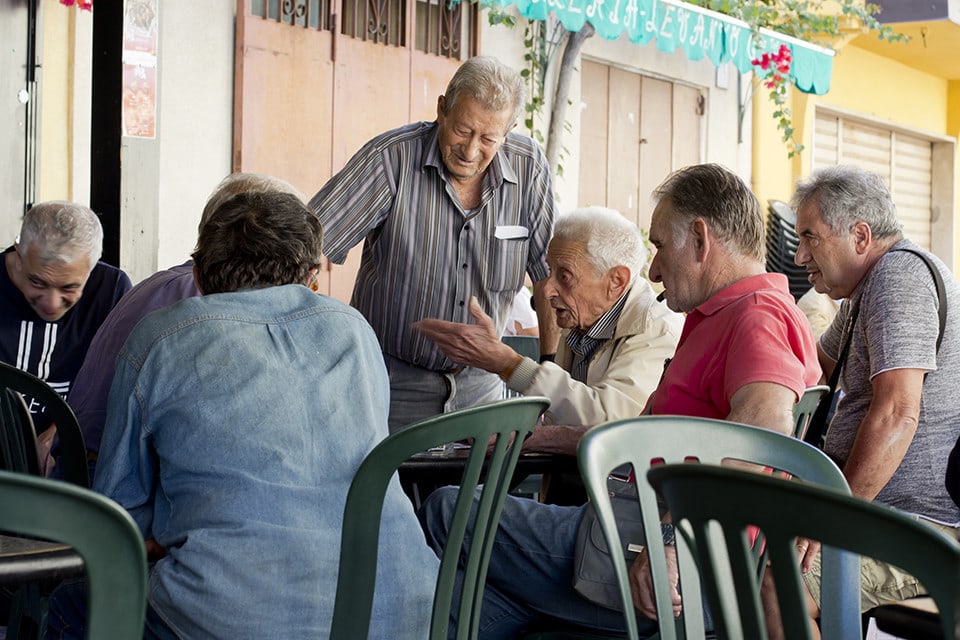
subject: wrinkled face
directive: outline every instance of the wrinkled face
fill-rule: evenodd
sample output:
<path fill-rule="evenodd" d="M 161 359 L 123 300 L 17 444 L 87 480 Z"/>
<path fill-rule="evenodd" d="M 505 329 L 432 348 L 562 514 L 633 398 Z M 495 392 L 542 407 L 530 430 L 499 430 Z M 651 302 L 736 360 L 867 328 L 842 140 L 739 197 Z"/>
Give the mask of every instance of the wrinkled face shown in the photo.
<path fill-rule="evenodd" d="M 617 301 L 620 292 L 614 291 L 608 274 L 601 274 L 589 263 L 584 243 L 555 239 L 549 245 L 546 258 L 551 272 L 544 289 L 547 298 L 556 315 L 557 323 L 560 328 L 579 330 L 585 332 Z"/>
<path fill-rule="evenodd" d="M 673 221 L 675 217 L 670 199 L 664 198 L 657 205 L 652 215 L 649 238 L 656 250 L 649 269 L 649 279 L 654 282 L 661 282 L 664 286 L 665 301 L 671 310 L 679 312 L 689 312 L 704 301 L 699 293 L 695 274 L 696 258 L 692 248 L 693 242 L 689 232 L 683 245 L 678 247 L 675 240 L 676 232 Z"/>
<path fill-rule="evenodd" d="M 855 244 L 855 238 L 852 232 L 842 236 L 835 235 L 828 225 L 823 221 L 817 202 L 808 202 L 797 211 L 796 230 L 800 241 L 795 257 L 795 263 L 808 271 L 808 280 L 819 293 L 824 293 L 835 299 L 841 299 L 849 296 L 859 283 L 861 276 Z"/>
<path fill-rule="evenodd" d="M 45 321 L 52 322 L 59 320 L 81 297 L 92 267 L 89 256 L 82 254 L 68 263 L 58 262 L 43 262 L 36 255 L 36 250 L 31 247 L 24 248 L 17 245 L 16 250 L 8 255 L 7 268 L 13 282 L 21 292 L 33 310 Z"/>
<path fill-rule="evenodd" d="M 469 181 L 482 175 L 485 171 L 503 143 L 509 130 L 512 126 L 513 108 L 502 111 L 489 111 L 472 97 L 461 94 L 449 113 L 444 114 L 445 99 L 442 95 L 438 101 L 438 141 L 442 157 L 447 170 L 456 180 Z"/>

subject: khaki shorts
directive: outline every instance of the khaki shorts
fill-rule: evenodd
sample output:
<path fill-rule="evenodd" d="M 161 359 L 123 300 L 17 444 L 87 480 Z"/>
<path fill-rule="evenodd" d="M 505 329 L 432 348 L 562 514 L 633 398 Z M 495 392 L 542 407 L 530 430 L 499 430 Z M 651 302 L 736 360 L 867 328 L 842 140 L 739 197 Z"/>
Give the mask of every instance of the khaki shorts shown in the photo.
<path fill-rule="evenodd" d="M 922 595 L 926 593 L 916 578 L 894 566 L 866 557 L 861 557 L 861 613 L 880 605 Z M 820 604 L 820 590 L 821 554 L 817 554 L 810 571 L 801 575 L 808 590 L 816 602 Z M 957 529 L 926 520 L 919 520 L 940 531 L 952 539 L 957 539 Z"/>

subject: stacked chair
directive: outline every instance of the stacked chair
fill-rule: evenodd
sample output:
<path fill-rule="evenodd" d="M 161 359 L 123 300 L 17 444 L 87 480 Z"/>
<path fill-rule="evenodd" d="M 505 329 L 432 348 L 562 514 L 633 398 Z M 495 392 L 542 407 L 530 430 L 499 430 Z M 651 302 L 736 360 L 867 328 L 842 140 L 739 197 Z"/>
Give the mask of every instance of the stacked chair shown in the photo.
<path fill-rule="evenodd" d="M 796 265 L 794 259 L 799 243 L 799 239 L 795 231 L 796 216 L 792 209 L 783 201 L 771 200 L 769 206 L 769 213 L 767 221 L 767 260 L 766 267 L 768 272 L 785 274 L 788 279 L 790 292 L 798 300 L 810 287 L 806 270 Z"/>

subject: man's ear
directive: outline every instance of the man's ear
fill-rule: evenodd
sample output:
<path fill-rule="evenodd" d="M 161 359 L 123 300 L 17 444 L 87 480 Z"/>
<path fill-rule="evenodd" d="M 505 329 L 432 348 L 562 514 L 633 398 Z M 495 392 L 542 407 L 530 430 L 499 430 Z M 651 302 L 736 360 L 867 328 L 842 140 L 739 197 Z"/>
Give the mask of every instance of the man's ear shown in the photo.
<path fill-rule="evenodd" d="M 699 263 L 704 261 L 712 246 L 714 239 L 710 234 L 710 231 L 705 220 L 701 217 L 696 217 L 690 224 L 688 242 L 692 242 L 696 258 Z"/>
<path fill-rule="evenodd" d="M 867 223 L 860 221 L 854 225 L 852 232 L 856 252 L 861 255 L 867 252 L 872 243 L 872 231 Z"/>
<path fill-rule="evenodd" d="M 445 95 L 439 95 L 437 102 L 437 119 L 440 120 L 444 117 L 445 113 Z"/>
<path fill-rule="evenodd" d="M 631 280 L 631 271 L 627 266 L 619 265 L 612 268 L 608 271 L 608 297 L 614 301 L 620 298 L 629 285 Z"/>

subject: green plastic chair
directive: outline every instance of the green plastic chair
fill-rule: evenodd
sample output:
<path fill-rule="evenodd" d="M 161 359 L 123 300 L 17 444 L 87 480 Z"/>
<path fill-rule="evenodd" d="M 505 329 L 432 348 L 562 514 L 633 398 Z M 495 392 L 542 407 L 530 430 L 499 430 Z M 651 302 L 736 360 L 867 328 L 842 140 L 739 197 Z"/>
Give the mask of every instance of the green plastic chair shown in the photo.
<path fill-rule="evenodd" d="M 669 465 L 650 470 L 648 480 L 663 493 L 675 519 L 687 521 L 697 555 L 709 601 L 721 638 L 765 638 L 766 634 L 759 598 L 742 596 L 756 593 L 756 577 L 744 567 L 748 551 L 744 532 L 746 525 L 757 525 L 765 536 L 787 640 L 812 638 L 807 617 L 804 592 L 796 557 L 795 540 L 799 535 L 823 542 L 823 549 L 838 548 L 893 564 L 917 577 L 938 605 L 944 640 L 955 638 L 960 580 L 960 543 L 893 509 L 811 485 L 730 469 L 699 465 Z M 840 632 L 823 628 L 824 640 L 858 638 L 861 618 L 859 602 L 847 604 L 832 602 L 824 593 L 822 607 L 824 617 L 830 608 L 837 609 L 850 625 Z M 859 572 L 844 579 L 859 597 Z M 722 528 L 723 537 L 705 535 L 707 526 Z M 731 580 L 736 589 L 719 591 L 716 584 Z M 831 557 L 824 552 L 823 567 L 825 571 Z"/>
<path fill-rule="evenodd" d="M 25 395 L 34 397 L 46 407 L 56 425 L 59 441 L 61 458 L 59 462 L 63 471 L 64 480 L 80 487 L 89 488 L 90 483 L 86 449 L 78 421 L 72 410 L 59 394 L 44 381 L 30 374 L 0 361 L 0 389 L 9 389 Z M 36 446 L 34 441 L 34 456 Z"/>
<path fill-rule="evenodd" d="M 357 640 L 368 636 L 376 576 L 379 524 L 386 489 L 397 468 L 414 454 L 454 441 L 471 439 L 480 445 L 472 448 L 465 467 L 446 546 L 442 554 L 432 613 L 430 640 L 447 639 L 451 607 L 458 606 L 457 639 L 477 638 L 478 617 L 490 554 L 501 511 L 523 441 L 532 431 L 549 402 L 546 398 L 533 396 L 503 400 L 437 416 L 405 427 L 386 438 L 368 454 L 352 481 L 345 507 L 336 598 L 330 638 L 334 640 Z M 483 482 L 472 528 L 470 548 L 461 552 L 476 491 L 483 475 Z M 458 563 L 465 567 L 459 603 L 451 602 Z M 496 440 L 488 457 L 486 445 L 494 436 Z"/>
<path fill-rule="evenodd" d="M 596 509 L 607 549 L 625 549 L 616 526 L 607 487 L 607 478 L 612 470 L 630 464 L 636 470 L 639 507 L 650 559 L 657 609 L 668 613 L 659 617 L 659 637 L 663 640 L 702 638 L 706 636 L 697 569 L 691 553 L 679 535 L 677 547 L 684 606 L 680 621 L 674 622 L 660 522 L 661 512 L 656 492 L 645 480 L 644 471 L 654 465 L 665 463 L 699 462 L 718 465 L 725 460 L 739 460 L 763 465 L 807 481 L 821 484 L 839 492 L 850 494 L 846 480 L 835 464 L 819 450 L 799 440 L 764 429 L 718 420 L 678 416 L 643 416 L 638 418 L 607 423 L 589 430 L 580 441 L 578 449 L 579 463 L 588 494 Z M 629 639 L 638 637 L 624 553 L 619 553 L 613 567 L 619 585 L 625 618 Z M 859 594 L 833 593 L 829 587 L 824 593 L 848 605 L 859 607 Z M 837 566 L 848 571 L 854 558 L 844 557 Z M 761 564 L 758 551 L 751 562 L 755 572 Z M 842 621 L 827 619 L 824 623 L 829 627 Z M 738 495 L 731 500 L 741 502 Z"/>
<path fill-rule="evenodd" d="M 794 437 L 803 440 L 811 419 L 824 395 L 831 389 L 826 385 L 818 385 L 807 388 L 795 406 L 793 412 L 795 423 Z"/>
<path fill-rule="evenodd" d="M 127 512 L 114 502 L 99 494 L 69 484 L 21 474 L 0 471 L 0 529 L 9 534 L 38 537 L 69 545 L 82 557 L 89 583 L 88 624 L 87 638 L 130 640 L 142 638 L 146 605 L 147 568 L 144 543 L 139 530 Z"/>
<path fill-rule="evenodd" d="M 10 389 L 0 388 L 0 470 L 24 473 L 37 476 L 41 475 L 37 447 L 36 436 L 31 416 L 20 394 Z"/>
<path fill-rule="evenodd" d="M 534 336 L 503 336 L 501 340 L 515 350 L 519 355 L 533 359 L 535 361 L 539 361 L 540 354 L 539 339 Z"/>

